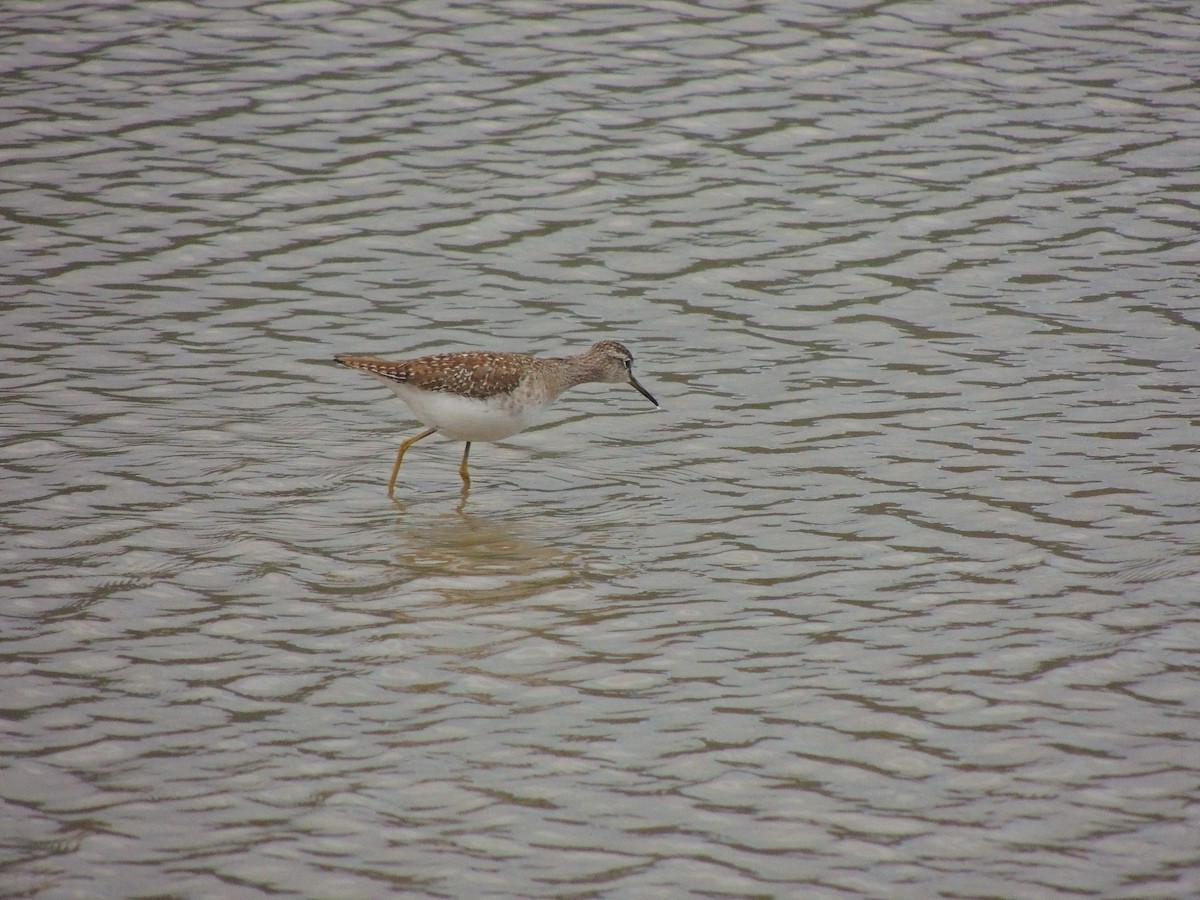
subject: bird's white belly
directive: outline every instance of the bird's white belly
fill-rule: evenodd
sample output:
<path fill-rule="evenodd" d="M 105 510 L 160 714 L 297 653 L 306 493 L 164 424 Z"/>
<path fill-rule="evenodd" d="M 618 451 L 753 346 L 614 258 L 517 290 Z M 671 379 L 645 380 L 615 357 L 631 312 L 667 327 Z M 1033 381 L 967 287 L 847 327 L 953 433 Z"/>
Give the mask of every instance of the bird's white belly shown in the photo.
<path fill-rule="evenodd" d="M 408 385 L 381 378 L 384 383 L 408 405 L 417 419 L 445 436 L 458 441 L 496 441 L 520 432 L 534 423 L 541 407 L 516 403 L 511 395 L 503 395 L 481 400 L 444 392 L 418 390 Z"/>

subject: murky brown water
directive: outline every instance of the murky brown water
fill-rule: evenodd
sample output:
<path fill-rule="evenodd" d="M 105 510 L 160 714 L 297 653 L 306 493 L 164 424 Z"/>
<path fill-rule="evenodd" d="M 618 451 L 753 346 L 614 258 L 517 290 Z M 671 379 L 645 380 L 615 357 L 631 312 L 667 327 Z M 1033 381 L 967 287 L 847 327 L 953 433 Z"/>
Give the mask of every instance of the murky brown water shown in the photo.
<path fill-rule="evenodd" d="M 1 27 L 3 468 L 0 895 L 60 897 L 682 897 L 1182 897 L 1200 893 L 1200 604 L 1199 254 L 1200 18 L 1188 4 L 594 4 L 308 3 L 9 4 Z M 603 336 L 627 342 L 664 413 L 624 388 L 591 385 L 564 397 L 544 428 L 472 452 L 473 491 L 459 496 L 458 446 L 433 437 L 409 454 L 395 504 L 383 495 L 396 443 L 419 428 L 382 387 L 329 361 L 334 351 L 396 354 L 479 347 L 574 353 Z"/>

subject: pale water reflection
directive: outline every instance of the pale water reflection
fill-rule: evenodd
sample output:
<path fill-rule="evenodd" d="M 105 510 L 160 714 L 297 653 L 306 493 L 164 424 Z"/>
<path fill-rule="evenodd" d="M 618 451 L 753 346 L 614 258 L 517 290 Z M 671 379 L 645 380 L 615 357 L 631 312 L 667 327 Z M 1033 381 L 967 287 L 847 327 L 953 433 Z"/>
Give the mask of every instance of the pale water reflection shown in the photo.
<path fill-rule="evenodd" d="M 0 41 L 3 371 L 0 707 L 6 756 L 0 772 L 0 895 L 52 897 L 683 897 L 1182 897 L 1200 894 L 1200 684 L 1197 243 L 1199 18 L 1186 4 L 678 5 L 359 3 L 11 5 Z M 405 463 L 393 503 L 384 490 L 398 441 L 418 429 L 397 400 L 329 359 L 347 349 L 400 356 L 458 347 L 574 353 L 607 336 L 627 343 L 664 412 L 600 385 L 566 394 L 538 429 L 472 451 L 472 491 L 459 492 L 459 444 L 430 437 Z"/>
<path fill-rule="evenodd" d="M 555 547 L 552 542 L 540 539 L 520 521 L 481 517 L 466 511 L 467 495 L 454 513 L 429 515 L 421 503 L 393 503 L 398 515 L 395 525 L 396 545 L 395 562 L 405 570 L 417 574 L 425 573 L 440 584 L 433 592 L 441 600 L 451 600 L 462 590 L 464 599 L 478 593 L 487 595 L 480 602 L 499 603 L 521 599 L 529 594 L 515 586 L 529 582 L 542 587 L 571 578 L 580 554 Z M 487 585 L 478 590 L 469 587 L 470 579 L 479 579 Z"/>

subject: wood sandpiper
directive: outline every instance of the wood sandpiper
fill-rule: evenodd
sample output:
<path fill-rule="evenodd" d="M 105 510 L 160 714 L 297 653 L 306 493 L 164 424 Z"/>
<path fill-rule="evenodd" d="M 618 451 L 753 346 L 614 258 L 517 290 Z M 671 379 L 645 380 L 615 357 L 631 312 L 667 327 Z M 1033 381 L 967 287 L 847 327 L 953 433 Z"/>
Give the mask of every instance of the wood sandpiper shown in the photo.
<path fill-rule="evenodd" d="M 633 355 L 623 344 L 612 340 L 602 340 L 580 355 L 555 358 L 539 358 L 519 353 L 474 351 L 446 353 L 412 359 L 391 361 L 368 355 L 335 355 L 335 361 L 375 376 L 403 400 L 428 429 L 404 441 L 399 448 L 386 493 L 392 497 L 404 454 L 415 443 L 435 433 L 466 443 L 459 470 L 465 491 L 469 485 L 468 458 L 472 441 L 499 441 L 533 425 L 539 413 L 568 388 L 591 382 L 628 383 L 659 408 L 657 400 L 636 380 L 632 372 Z"/>

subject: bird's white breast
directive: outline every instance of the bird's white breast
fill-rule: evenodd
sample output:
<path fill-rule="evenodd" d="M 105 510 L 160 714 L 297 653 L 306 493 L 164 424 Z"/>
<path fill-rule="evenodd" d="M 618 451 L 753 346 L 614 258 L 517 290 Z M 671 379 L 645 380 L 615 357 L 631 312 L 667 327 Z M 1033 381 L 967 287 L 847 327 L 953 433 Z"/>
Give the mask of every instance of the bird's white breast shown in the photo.
<path fill-rule="evenodd" d="M 542 405 L 523 403 L 511 395 L 504 394 L 485 399 L 476 399 L 440 391 L 426 391 L 381 377 L 382 381 L 408 405 L 417 419 L 445 436 L 458 441 L 496 441 L 520 432 L 533 424 Z"/>

